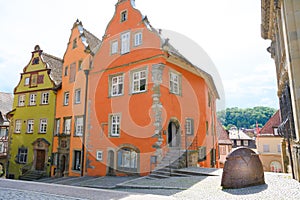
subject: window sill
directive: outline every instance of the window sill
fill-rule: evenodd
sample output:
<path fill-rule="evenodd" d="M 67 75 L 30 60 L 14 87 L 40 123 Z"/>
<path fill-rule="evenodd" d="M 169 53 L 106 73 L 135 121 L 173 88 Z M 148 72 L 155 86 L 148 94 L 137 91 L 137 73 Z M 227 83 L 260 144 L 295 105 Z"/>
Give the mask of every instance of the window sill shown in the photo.
<path fill-rule="evenodd" d="M 136 95 L 146 93 L 149 91 L 147 90 L 143 91 L 137 92 L 132 92 L 131 95 Z"/>
<path fill-rule="evenodd" d="M 77 138 L 82 137 L 83 137 L 83 133 L 82 135 L 74 135 L 73 137 Z"/>
<path fill-rule="evenodd" d="M 121 95 L 111 95 L 107 97 L 109 98 L 115 98 L 124 96 L 124 94 L 119 94 Z"/>
<path fill-rule="evenodd" d="M 37 134 L 46 134 L 46 132 L 44 133 L 45 132 L 40 132 Z"/>

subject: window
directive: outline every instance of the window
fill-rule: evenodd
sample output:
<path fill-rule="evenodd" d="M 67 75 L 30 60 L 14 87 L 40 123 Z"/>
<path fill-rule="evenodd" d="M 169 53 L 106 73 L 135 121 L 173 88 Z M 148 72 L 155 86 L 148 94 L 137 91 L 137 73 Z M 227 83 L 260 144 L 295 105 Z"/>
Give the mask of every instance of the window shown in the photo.
<path fill-rule="evenodd" d="M 75 104 L 79 104 L 81 101 L 81 91 L 82 90 L 78 89 L 76 90 L 75 91 Z"/>
<path fill-rule="evenodd" d="M 120 135 L 120 115 L 114 114 L 115 115 L 111 115 L 110 118 L 110 136 L 115 137 L 121 136 Z"/>
<path fill-rule="evenodd" d="M 71 133 L 71 118 L 65 118 L 64 121 L 64 133 L 68 135 Z"/>
<path fill-rule="evenodd" d="M 142 71 L 134 72 L 132 75 L 132 93 L 137 93 L 146 91 L 147 78 L 147 74 L 146 70 L 144 70 Z"/>
<path fill-rule="evenodd" d="M 199 148 L 198 155 L 199 153 L 198 157 L 199 161 L 198 159 L 199 162 L 202 161 L 206 160 L 206 147 L 204 146 L 200 147 Z"/>
<path fill-rule="evenodd" d="M 121 54 L 124 54 L 130 52 L 130 32 L 126 33 L 125 33 L 121 35 Z"/>
<path fill-rule="evenodd" d="M 241 140 L 237 140 L 236 143 L 237 146 L 241 146 Z"/>
<path fill-rule="evenodd" d="M 263 152 L 269 152 L 270 150 L 269 149 L 269 145 L 268 144 L 264 144 L 263 147 Z"/>
<path fill-rule="evenodd" d="M 43 84 L 44 82 L 44 75 L 38 75 L 37 84 Z"/>
<path fill-rule="evenodd" d="M 31 106 L 36 105 L 36 94 L 30 94 L 29 99 L 30 97 L 29 104 Z"/>
<path fill-rule="evenodd" d="M 81 71 L 82 69 L 82 65 L 83 61 L 81 60 L 79 60 L 78 65 L 78 71 Z"/>
<path fill-rule="evenodd" d="M 0 153 L 4 153 L 4 143 L 2 142 L 0 142 Z"/>
<path fill-rule="evenodd" d="M 59 135 L 60 131 L 60 119 L 55 119 L 55 124 L 54 135 Z"/>
<path fill-rule="evenodd" d="M 208 132 L 209 128 L 208 125 L 208 121 L 206 121 L 206 135 L 210 134 Z"/>
<path fill-rule="evenodd" d="M 226 155 L 226 146 L 219 146 L 221 156 L 222 155 Z"/>
<path fill-rule="evenodd" d="M 20 120 L 16 120 L 15 123 L 15 133 L 21 133 L 21 125 L 22 121 Z"/>
<path fill-rule="evenodd" d="M 8 133 L 8 128 L 4 127 L 0 127 L 0 138 L 3 137 L 7 137 Z"/>
<path fill-rule="evenodd" d="M 31 76 L 30 81 L 31 79 L 30 83 L 30 87 L 36 87 L 37 85 L 38 74 L 31 74 Z"/>
<path fill-rule="evenodd" d="M 39 57 L 37 57 L 32 60 L 32 65 L 40 64 L 39 63 Z"/>
<path fill-rule="evenodd" d="M 103 157 L 103 151 L 97 151 L 96 153 L 96 157 L 97 161 L 102 161 Z"/>
<path fill-rule="evenodd" d="M 76 118 L 75 127 L 75 136 L 82 136 L 83 134 L 83 125 L 84 125 L 83 121 L 83 117 L 78 117 Z"/>
<path fill-rule="evenodd" d="M 27 120 L 27 133 L 33 133 L 34 124 L 34 120 Z"/>
<path fill-rule="evenodd" d="M 18 159 L 18 163 L 25 164 L 27 163 L 27 155 L 28 151 L 27 148 L 19 148 L 18 151 L 18 157 L 17 155 Z"/>
<path fill-rule="evenodd" d="M 179 95 L 180 93 L 180 75 L 176 74 L 178 73 L 170 72 L 170 91 L 171 93 Z"/>
<path fill-rule="evenodd" d="M 73 170 L 78 170 L 79 171 L 80 170 L 81 162 L 81 151 L 75 150 L 74 153 L 74 157 Z"/>
<path fill-rule="evenodd" d="M 74 50 L 77 46 L 77 39 L 76 37 L 73 41 L 72 47 Z"/>
<path fill-rule="evenodd" d="M 70 66 L 70 71 L 69 82 L 72 83 L 75 81 L 76 75 L 76 63 L 72 63 Z"/>
<path fill-rule="evenodd" d="M 111 54 L 117 54 L 118 52 L 118 41 L 113 41 L 111 44 Z"/>
<path fill-rule="evenodd" d="M 41 95 L 41 104 L 44 105 L 49 104 L 49 92 L 43 92 Z"/>
<path fill-rule="evenodd" d="M 121 14 L 121 22 L 125 22 L 127 19 L 128 18 L 127 11 L 122 11 Z"/>
<path fill-rule="evenodd" d="M 134 43 L 135 46 L 140 46 L 142 43 L 142 33 L 140 32 L 135 34 Z"/>
<path fill-rule="evenodd" d="M 277 146 L 277 152 L 280 153 L 281 153 L 281 145 L 279 143 Z"/>
<path fill-rule="evenodd" d="M 30 77 L 26 77 L 24 83 L 25 86 L 28 86 L 30 82 Z"/>
<path fill-rule="evenodd" d="M 115 76 L 111 78 L 111 96 L 118 96 L 123 95 L 124 85 L 124 79 L 123 75 L 118 75 L 120 76 Z"/>
<path fill-rule="evenodd" d="M 68 76 L 68 66 L 65 67 L 64 76 Z"/>
<path fill-rule="evenodd" d="M 18 98 L 18 106 L 23 107 L 21 106 L 25 106 L 25 95 L 23 94 L 21 95 L 19 95 Z"/>
<path fill-rule="evenodd" d="M 248 140 L 244 140 L 243 143 L 244 146 L 248 146 L 249 144 Z"/>
<path fill-rule="evenodd" d="M 137 168 L 137 152 L 132 149 L 126 148 L 124 148 L 118 151 L 118 167 L 121 168 L 134 169 L 136 170 Z"/>
<path fill-rule="evenodd" d="M 40 131 L 38 132 L 42 133 L 46 133 L 47 131 L 47 119 L 41 119 L 40 122 Z"/>
<path fill-rule="evenodd" d="M 187 119 L 186 120 L 186 125 L 185 126 L 186 130 L 186 134 L 189 135 L 193 135 L 194 133 L 194 120 L 190 118 L 189 118 Z"/>
<path fill-rule="evenodd" d="M 212 94 L 208 93 L 208 107 L 211 107 L 211 95 Z"/>
<path fill-rule="evenodd" d="M 66 107 L 69 103 L 69 92 L 65 92 L 64 95 L 64 104 Z"/>

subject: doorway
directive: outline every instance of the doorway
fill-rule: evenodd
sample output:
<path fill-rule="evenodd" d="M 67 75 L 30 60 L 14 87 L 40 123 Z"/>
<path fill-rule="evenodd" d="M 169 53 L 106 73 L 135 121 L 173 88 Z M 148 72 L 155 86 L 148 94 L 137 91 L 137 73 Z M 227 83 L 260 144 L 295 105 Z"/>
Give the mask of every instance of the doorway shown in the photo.
<path fill-rule="evenodd" d="M 169 147 L 179 147 L 180 141 L 180 130 L 179 132 L 180 127 L 178 122 L 173 122 L 173 121 L 169 123 L 168 130 L 168 143 Z"/>
<path fill-rule="evenodd" d="M 108 153 L 108 164 L 107 162 L 108 166 L 107 165 L 108 169 L 107 174 L 109 176 L 113 176 L 115 175 L 115 171 L 114 168 L 115 170 L 114 163 L 114 153 L 111 149 Z"/>
<path fill-rule="evenodd" d="M 36 157 L 37 155 L 36 160 L 36 164 L 35 169 L 39 171 L 44 171 L 45 163 L 45 150 L 36 150 Z"/>

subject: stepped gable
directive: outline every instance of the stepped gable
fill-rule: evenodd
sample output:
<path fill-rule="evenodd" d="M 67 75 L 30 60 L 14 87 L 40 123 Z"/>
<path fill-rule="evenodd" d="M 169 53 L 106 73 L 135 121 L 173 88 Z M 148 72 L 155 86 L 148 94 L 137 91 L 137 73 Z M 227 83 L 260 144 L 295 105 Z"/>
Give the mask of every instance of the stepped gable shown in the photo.
<path fill-rule="evenodd" d="M 46 64 L 47 65 L 47 69 L 50 69 L 50 77 L 54 82 L 56 86 L 60 84 L 62 81 L 62 74 L 63 60 L 61 59 L 46 53 L 42 53 L 41 57 Z"/>

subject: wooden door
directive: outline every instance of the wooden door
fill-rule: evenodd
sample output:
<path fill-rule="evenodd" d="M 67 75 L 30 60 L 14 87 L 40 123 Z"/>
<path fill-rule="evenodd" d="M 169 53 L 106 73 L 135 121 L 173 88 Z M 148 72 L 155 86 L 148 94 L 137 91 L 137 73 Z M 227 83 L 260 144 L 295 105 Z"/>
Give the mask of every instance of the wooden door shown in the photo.
<path fill-rule="evenodd" d="M 45 159 L 45 150 L 37 150 L 36 153 L 37 156 L 35 157 L 37 158 L 36 161 L 36 170 L 41 171 L 45 170 L 44 169 Z"/>

